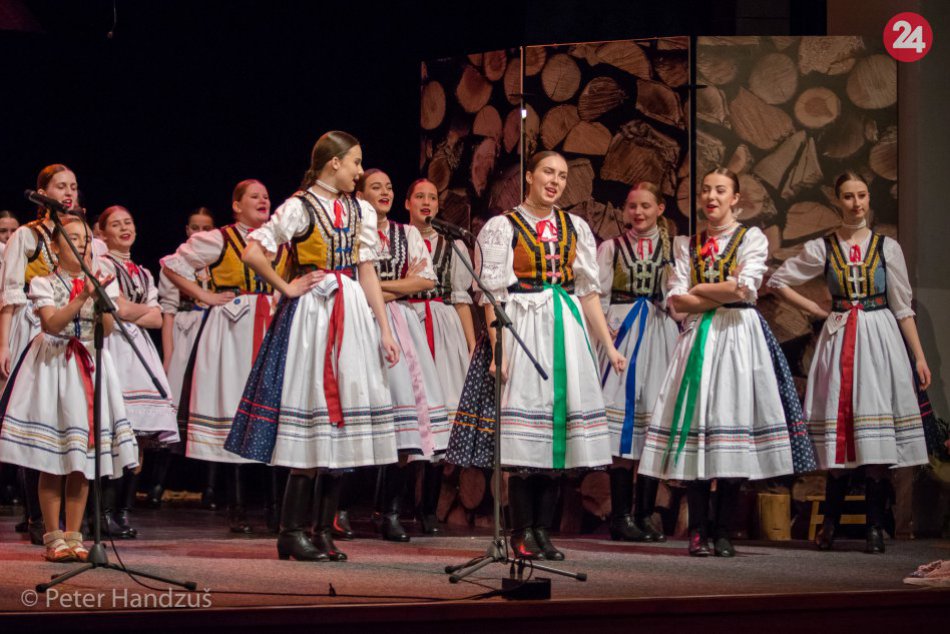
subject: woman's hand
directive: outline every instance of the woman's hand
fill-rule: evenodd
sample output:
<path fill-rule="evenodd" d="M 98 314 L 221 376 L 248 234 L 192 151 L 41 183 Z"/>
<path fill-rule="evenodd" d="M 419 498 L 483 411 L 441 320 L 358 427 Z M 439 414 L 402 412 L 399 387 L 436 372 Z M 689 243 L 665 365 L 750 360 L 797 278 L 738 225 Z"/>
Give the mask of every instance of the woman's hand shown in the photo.
<path fill-rule="evenodd" d="M 916 361 L 915 366 L 919 381 L 919 386 L 921 390 L 925 390 L 930 386 L 932 378 L 930 369 L 925 359 L 920 359 Z"/>
<path fill-rule="evenodd" d="M 312 271 L 296 278 L 288 284 L 283 294 L 290 298 L 294 298 L 299 297 L 308 292 L 323 280 L 326 276 L 325 271 Z"/>
<path fill-rule="evenodd" d="M 509 375 L 508 370 L 508 363 L 506 358 L 502 364 L 502 368 L 501 375 L 502 383 L 507 383 Z M 489 372 L 494 378 L 496 371 L 496 365 L 493 359 L 489 367 Z"/>
<path fill-rule="evenodd" d="M 407 268 L 406 277 L 419 277 L 426 267 L 424 258 L 412 258 Z"/>
<path fill-rule="evenodd" d="M 86 278 L 80 297 L 81 299 L 85 300 L 95 295 L 95 287 L 90 279 Z M 112 274 L 105 276 L 97 276 L 97 279 L 100 285 L 104 288 L 110 284 L 115 278 Z M 121 296 L 117 299 L 122 300 Z"/>
<path fill-rule="evenodd" d="M 382 336 L 380 343 L 384 353 L 385 358 L 389 364 L 389 367 L 393 367 L 398 363 L 400 355 L 400 350 L 391 333 L 388 333 Z"/>
<path fill-rule="evenodd" d="M 627 367 L 627 359 L 615 347 L 611 346 L 607 353 L 609 361 L 614 370 L 617 374 L 621 374 Z"/>
<path fill-rule="evenodd" d="M 198 301 L 210 307 L 223 305 L 233 300 L 236 296 L 235 292 L 229 291 L 221 293 L 216 293 L 208 291 L 203 291 L 201 297 L 196 298 Z"/>
<path fill-rule="evenodd" d="M 9 377 L 11 370 L 11 357 L 9 347 L 6 345 L 0 347 L 0 378 L 5 378 Z"/>

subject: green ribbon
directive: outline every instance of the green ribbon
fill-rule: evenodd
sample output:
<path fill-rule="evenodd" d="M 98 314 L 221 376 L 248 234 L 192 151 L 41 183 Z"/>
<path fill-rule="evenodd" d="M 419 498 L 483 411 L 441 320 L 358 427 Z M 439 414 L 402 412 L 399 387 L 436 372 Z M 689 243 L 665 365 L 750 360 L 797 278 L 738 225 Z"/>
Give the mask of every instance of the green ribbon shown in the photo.
<path fill-rule="evenodd" d="M 553 371 L 554 393 L 553 422 L 553 469 L 564 469 L 566 460 L 567 422 L 567 388 L 565 340 L 562 299 L 579 325 L 584 329 L 583 321 L 580 312 L 568 293 L 560 285 L 545 283 L 543 288 L 552 290 L 554 303 L 554 350 Z M 593 352 L 585 330 L 586 343 L 593 360 Z"/>
<path fill-rule="evenodd" d="M 677 461 L 686 443 L 695 413 L 696 401 L 700 391 L 704 361 L 706 339 L 715 310 L 704 312 L 698 327 L 697 333 L 692 346 L 678 392 L 667 447 L 664 454 L 664 465 L 668 465 L 668 459 L 673 448 L 674 442 L 678 435 L 679 440 L 675 450 L 674 465 Z"/>

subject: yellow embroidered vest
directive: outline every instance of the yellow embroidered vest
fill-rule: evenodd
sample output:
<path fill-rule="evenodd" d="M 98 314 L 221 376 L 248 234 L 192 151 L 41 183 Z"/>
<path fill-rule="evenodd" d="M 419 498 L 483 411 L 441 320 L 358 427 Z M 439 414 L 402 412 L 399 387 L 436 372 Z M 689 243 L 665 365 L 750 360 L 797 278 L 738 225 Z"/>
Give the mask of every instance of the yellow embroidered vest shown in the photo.
<path fill-rule="evenodd" d="M 537 227 L 530 226 L 519 212 L 513 211 L 505 215 L 514 228 L 512 241 L 513 255 L 513 270 L 519 281 L 509 288 L 509 292 L 537 292 L 543 289 L 545 283 L 558 284 L 569 291 L 573 290 L 574 278 L 573 264 L 576 253 L 577 233 L 567 213 L 559 209 L 554 212 L 551 220 L 555 226 L 558 239 L 551 254 L 546 242 L 542 242 L 537 234 Z"/>
<path fill-rule="evenodd" d="M 41 277 L 51 275 L 58 262 L 50 247 L 53 232 L 40 220 L 35 220 L 26 224 L 35 234 L 37 242 L 36 248 L 28 258 L 28 262 L 25 271 L 24 282 L 26 289 L 34 277 Z"/>
<path fill-rule="evenodd" d="M 293 239 L 293 257 L 297 270 L 310 269 L 332 270 L 351 269 L 359 262 L 359 240 L 362 218 L 359 202 L 351 196 L 344 196 L 339 199 L 344 208 L 340 227 L 335 226 L 335 215 L 332 207 L 328 208 L 318 197 L 308 191 L 295 193 L 309 214 L 310 222 L 307 232 Z"/>
<path fill-rule="evenodd" d="M 273 289 L 267 282 L 241 261 L 246 242 L 236 225 L 232 224 L 219 229 L 224 239 L 224 246 L 218 260 L 208 267 L 211 279 L 211 285 L 215 292 L 232 291 L 240 293 L 272 293 Z M 286 275 L 289 262 L 289 250 L 285 245 L 281 245 L 272 264 L 276 272 L 282 277 Z"/>

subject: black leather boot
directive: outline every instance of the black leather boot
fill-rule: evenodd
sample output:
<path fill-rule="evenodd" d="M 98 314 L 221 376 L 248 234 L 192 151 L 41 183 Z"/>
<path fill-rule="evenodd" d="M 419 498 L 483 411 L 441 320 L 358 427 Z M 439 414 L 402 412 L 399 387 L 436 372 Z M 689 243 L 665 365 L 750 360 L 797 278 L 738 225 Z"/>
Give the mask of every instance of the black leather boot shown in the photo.
<path fill-rule="evenodd" d="M 886 504 L 886 493 L 885 482 L 867 477 L 865 484 L 865 493 L 867 512 L 867 528 L 865 552 L 871 554 L 883 554 L 885 549 L 883 524 Z"/>
<path fill-rule="evenodd" d="M 536 560 L 543 560 L 545 557 L 542 550 L 536 541 L 535 534 L 532 528 L 534 521 L 534 508 L 531 485 L 526 477 L 513 475 L 509 478 L 508 485 L 509 514 L 511 522 L 511 533 L 510 542 L 514 558 Z"/>
<path fill-rule="evenodd" d="M 441 463 L 433 464 L 428 462 L 423 465 L 421 496 L 419 514 L 422 532 L 427 535 L 436 535 L 442 532 L 436 513 L 441 490 L 443 467 Z"/>
<path fill-rule="evenodd" d="M 252 533 L 253 529 L 247 520 L 244 499 L 244 470 L 240 464 L 232 465 L 229 481 L 229 496 L 228 514 L 229 528 L 230 532 L 247 535 Z"/>
<path fill-rule="evenodd" d="M 730 538 L 734 523 L 735 512 L 739 501 L 739 497 L 742 481 L 738 479 L 717 479 L 717 498 L 714 549 L 714 555 L 722 557 L 734 557 L 736 552 Z"/>
<path fill-rule="evenodd" d="M 115 517 L 115 521 L 132 539 L 137 537 L 137 529 L 133 528 L 130 523 L 130 514 L 135 505 L 138 479 L 140 475 L 131 469 L 125 469 L 124 474 L 121 480 L 121 488 L 117 490 L 117 497 L 119 505 Z M 118 491 L 121 491 L 121 496 L 118 495 Z"/>
<path fill-rule="evenodd" d="M 708 516 L 711 482 L 707 480 L 695 480 L 687 482 L 687 491 L 689 539 L 688 551 L 691 556 L 705 557 L 711 554 L 708 545 Z"/>
<path fill-rule="evenodd" d="M 210 461 L 206 463 L 206 484 L 201 497 L 201 507 L 210 510 L 217 510 L 217 505 L 216 494 L 215 490 L 218 470 L 218 463 Z"/>
<path fill-rule="evenodd" d="M 355 533 L 350 525 L 349 514 L 349 510 L 353 504 L 352 495 L 352 479 L 353 475 L 350 473 L 345 473 L 340 476 L 341 482 L 341 489 L 339 507 L 333 521 L 332 532 L 334 538 L 349 541 L 355 539 Z"/>
<path fill-rule="evenodd" d="M 655 527 L 652 520 L 659 481 L 649 476 L 638 474 L 635 485 L 635 502 L 634 520 L 636 525 L 644 535 L 644 541 L 653 542 L 666 542 L 666 537 L 663 532 Z"/>
<path fill-rule="evenodd" d="M 277 540 L 277 549 L 280 560 L 286 560 L 292 558 L 298 561 L 327 561 L 327 555 L 319 551 L 308 538 L 306 531 L 312 519 L 314 480 L 304 475 L 291 474 L 288 479 L 281 508 L 280 531 Z"/>
<path fill-rule="evenodd" d="M 147 492 L 147 496 L 146 505 L 150 508 L 155 509 L 160 508 L 164 491 L 164 484 L 171 459 L 171 451 L 167 449 L 161 449 L 154 452 L 152 458 L 153 469 L 152 470 L 152 483 Z"/>
<path fill-rule="evenodd" d="M 611 501 L 610 535 L 612 540 L 639 542 L 647 541 L 646 536 L 635 523 L 631 513 L 631 508 L 633 489 L 633 476 L 631 470 L 612 466 L 609 470 Z"/>
<path fill-rule="evenodd" d="M 331 561 L 343 561 L 347 560 L 347 555 L 338 549 L 333 541 L 332 530 L 332 523 L 337 510 L 339 500 L 341 481 L 337 474 L 326 473 L 318 476 L 314 505 L 314 528 L 312 538 L 313 545 Z"/>
<path fill-rule="evenodd" d="M 268 531 L 272 533 L 278 533 L 280 529 L 280 505 L 282 485 L 282 480 L 285 484 L 285 477 L 284 469 L 279 467 L 268 467 L 269 481 L 265 504 L 265 520 Z"/>
<path fill-rule="evenodd" d="M 118 494 L 118 490 L 122 482 L 122 478 L 112 479 L 107 477 L 101 479 L 100 483 L 102 496 L 102 503 L 101 510 L 102 514 L 101 529 L 103 534 L 116 538 L 123 539 L 131 539 L 135 537 L 117 523 L 116 518 L 117 509 L 116 502 Z"/>
<path fill-rule="evenodd" d="M 830 471 L 826 476 L 826 482 L 823 523 L 815 538 L 816 546 L 821 550 L 832 550 L 834 542 L 835 533 L 839 524 L 844 502 L 850 483 L 849 473 L 839 473 L 836 478 Z"/>
<path fill-rule="evenodd" d="M 31 545 L 44 545 L 43 539 L 46 529 L 41 510 L 38 493 L 39 487 L 39 471 L 23 467 L 24 503 L 27 523 L 26 530 L 29 534 Z"/>
<path fill-rule="evenodd" d="M 404 487 L 406 467 L 402 467 L 398 464 L 384 466 L 383 501 L 382 512 L 380 522 L 380 531 L 384 540 L 399 542 L 407 542 L 411 540 L 400 522 L 401 501 Z"/>
<path fill-rule="evenodd" d="M 553 530 L 560 485 L 560 478 L 553 478 L 545 476 L 532 476 L 529 481 L 533 480 L 534 502 L 534 519 L 533 530 L 537 543 L 543 554 L 545 560 L 560 561 L 565 560 L 565 555 L 554 546 L 548 533 Z"/>

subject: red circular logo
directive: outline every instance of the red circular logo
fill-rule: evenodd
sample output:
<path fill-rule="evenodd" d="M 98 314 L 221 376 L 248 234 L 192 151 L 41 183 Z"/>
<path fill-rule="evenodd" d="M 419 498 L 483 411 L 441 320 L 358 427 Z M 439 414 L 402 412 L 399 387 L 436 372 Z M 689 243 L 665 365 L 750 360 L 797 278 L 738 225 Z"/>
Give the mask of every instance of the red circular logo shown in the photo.
<path fill-rule="evenodd" d="M 903 62 L 915 62 L 924 57 L 931 49 L 933 42 L 933 34 L 929 22 L 922 16 L 913 12 L 903 12 L 894 16 L 885 26 L 883 34 L 883 42 L 889 54 L 897 60 Z"/>

